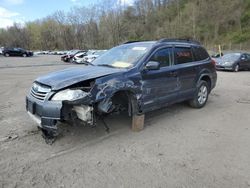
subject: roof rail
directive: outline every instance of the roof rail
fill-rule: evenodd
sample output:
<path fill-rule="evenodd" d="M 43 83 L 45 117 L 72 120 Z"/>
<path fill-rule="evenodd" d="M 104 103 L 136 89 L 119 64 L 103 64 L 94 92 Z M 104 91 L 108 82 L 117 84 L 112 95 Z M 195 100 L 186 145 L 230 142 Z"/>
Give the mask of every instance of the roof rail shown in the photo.
<path fill-rule="evenodd" d="M 193 39 L 185 38 L 187 39 L 180 39 L 176 38 L 175 40 L 175 38 L 171 39 L 167 38 L 162 38 L 164 39 L 161 39 L 157 41 L 158 43 L 169 42 L 178 42 L 189 43 L 200 44 L 198 45 L 202 44 L 198 41 Z"/>
<path fill-rule="evenodd" d="M 138 42 L 142 42 L 140 41 L 128 41 L 122 44 L 128 44 Z"/>

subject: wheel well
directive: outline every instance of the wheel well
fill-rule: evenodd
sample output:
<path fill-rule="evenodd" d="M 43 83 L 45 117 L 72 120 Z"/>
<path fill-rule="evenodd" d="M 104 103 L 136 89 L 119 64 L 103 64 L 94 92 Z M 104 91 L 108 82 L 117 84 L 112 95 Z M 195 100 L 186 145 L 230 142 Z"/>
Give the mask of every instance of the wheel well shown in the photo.
<path fill-rule="evenodd" d="M 125 110 L 127 111 L 129 116 L 134 112 L 136 104 L 135 105 L 135 100 L 133 96 L 133 92 L 129 91 L 125 91 L 126 90 L 122 91 L 119 91 L 114 94 L 112 98 L 112 102 L 114 105 L 119 106 L 123 108 L 123 112 Z"/>
<path fill-rule="evenodd" d="M 209 87 L 209 90 L 211 90 L 211 81 L 210 77 L 206 75 L 207 76 L 204 76 L 200 79 L 207 82 Z"/>
<path fill-rule="evenodd" d="M 121 102 L 122 103 L 126 103 L 127 104 L 129 100 L 129 95 L 127 91 L 119 91 L 115 93 L 114 94 L 112 97 L 112 101 L 116 103 Z"/>

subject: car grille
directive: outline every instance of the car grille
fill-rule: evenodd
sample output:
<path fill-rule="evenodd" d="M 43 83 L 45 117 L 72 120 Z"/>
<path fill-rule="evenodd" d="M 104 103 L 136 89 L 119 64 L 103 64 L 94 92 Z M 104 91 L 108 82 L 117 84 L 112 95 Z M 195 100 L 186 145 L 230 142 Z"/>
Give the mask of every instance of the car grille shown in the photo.
<path fill-rule="evenodd" d="M 30 91 L 30 95 L 39 100 L 44 101 L 47 95 L 51 90 L 49 87 L 41 85 L 37 83 L 34 83 Z"/>

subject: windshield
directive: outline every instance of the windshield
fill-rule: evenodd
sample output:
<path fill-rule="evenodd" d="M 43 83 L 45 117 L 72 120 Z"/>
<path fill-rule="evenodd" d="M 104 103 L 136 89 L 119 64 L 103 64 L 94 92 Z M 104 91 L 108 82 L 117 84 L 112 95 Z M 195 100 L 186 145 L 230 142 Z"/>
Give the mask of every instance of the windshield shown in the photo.
<path fill-rule="evenodd" d="M 118 68 L 128 68 L 133 67 L 140 58 L 151 48 L 154 43 L 155 42 L 146 42 L 142 43 L 136 43 L 126 44 L 116 47 L 113 48 L 105 53 L 95 60 L 93 62 L 94 65 L 104 66 L 108 66 Z"/>
<path fill-rule="evenodd" d="M 231 54 L 227 54 L 221 57 L 221 59 L 228 61 L 234 61 L 239 59 L 241 55 L 240 53 L 233 53 Z"/>

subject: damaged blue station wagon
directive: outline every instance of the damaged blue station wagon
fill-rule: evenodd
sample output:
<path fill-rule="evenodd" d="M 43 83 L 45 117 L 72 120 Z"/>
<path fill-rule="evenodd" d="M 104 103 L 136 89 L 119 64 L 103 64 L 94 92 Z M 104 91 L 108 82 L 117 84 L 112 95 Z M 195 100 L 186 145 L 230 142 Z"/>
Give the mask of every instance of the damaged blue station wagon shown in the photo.
<path fill-rule="evenodd" d="M 143 114 L 147 112 L 161 108 L 171 104 L 183 101 L 188 101 L 191 106 L 197 108 L 201 108 L 206 104 L 209 94 L 216 84 L 217 76 L 215 68 L 215 63 L 210 57 L 205 49 L 196 41 L 180 39 L 162 39 L 158 41 L 129 42 L 113 48 L 98 58 L 92 63 L 87 66 L 72 68 L 56 72 L 40 77 L 35 80 L 29 93 L 26 98 L 26 108 L 30 116 L 37 122 L 45 135 L 52 138 L 57 134 L 57 125 L 58 121 L 80 121 L 93 126 L 96 122 L 96 118 L 104 116 L 114 112 L 127 111 L 130 116 Z"/>

